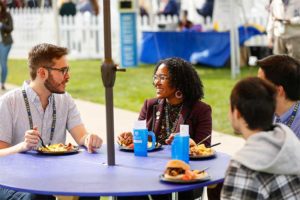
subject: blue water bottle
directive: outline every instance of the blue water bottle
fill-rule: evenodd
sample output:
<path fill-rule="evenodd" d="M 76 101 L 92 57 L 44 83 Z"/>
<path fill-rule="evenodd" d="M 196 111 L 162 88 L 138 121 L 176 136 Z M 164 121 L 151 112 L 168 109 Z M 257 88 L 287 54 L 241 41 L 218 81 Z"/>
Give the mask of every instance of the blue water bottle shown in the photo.
<path fill-rule="evenodd" d="M 189 163 L 189 126 L 187 125 L 180 125 L 180 133 L 174 136 L 174 139 L 172 143 L 172 159 L 176 159 L 181 160 L 187 163 Z"/>
<path fill-rule="evenodd" d="M 137 156 L 142 156 L 146 157 L 147 155 L 147 151 L 155 148 L 156 140 L 155 135 L 152 131 L 148 131 L 147 127 L 146 126 L 146 121 L 144 120 L 139 120 L 141 121 L 136 121 L 134 124 L 133 133 L 134 151 L 134 155 Z M 152 146 L 148 148 L 148 136 L 151 136 Z"/>

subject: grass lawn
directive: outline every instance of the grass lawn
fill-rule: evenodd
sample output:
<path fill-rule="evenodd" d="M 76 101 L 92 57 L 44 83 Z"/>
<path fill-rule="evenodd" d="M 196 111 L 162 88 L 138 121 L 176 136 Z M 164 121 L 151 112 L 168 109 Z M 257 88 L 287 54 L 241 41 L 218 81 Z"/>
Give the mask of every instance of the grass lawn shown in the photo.
<path fill-rule="evenodd" d="M 251 75 L 256 76 L 257 71 L 257 67 L 244 67 L 242 68 L 240 77 L 236 80 L 231 80 L 230 68 L 215 69 L 198 66 L 195 66 L 203 82 L 205 90 L 205 97 L 203 101 L 211 105 L 213 110 L 213 129 L 222 132 L 232 134 L 232 130 L 229 123 L 227 115 L 229 107 L 229 97 L 231 89 L 238 79 Z M 114 89 L 114 103 L 115 107 L 121 108 L 137 112 L 139 112 L 142 105 L 145 99 L 154 97 L 155 93 L 152 83 L 153 65 L 142 65 L 136 68 L 128 68 L 126 72 L 117 72 L 117 76 Z M 71 78 L 67 90 L 74 98 L 78 98 L 98 103 L 104 104 L 105 98 L 105 93 L 101 78 L 100 69 L 101 62 L 97 60 L 79 60 L 77 61 L 70 61 L 71 71 Z M 12 84 L 21 85 L 25 79 L 29 79 L 29 75 L 26 60 L 9 60 L 9 69 L 7 82 Z"/>

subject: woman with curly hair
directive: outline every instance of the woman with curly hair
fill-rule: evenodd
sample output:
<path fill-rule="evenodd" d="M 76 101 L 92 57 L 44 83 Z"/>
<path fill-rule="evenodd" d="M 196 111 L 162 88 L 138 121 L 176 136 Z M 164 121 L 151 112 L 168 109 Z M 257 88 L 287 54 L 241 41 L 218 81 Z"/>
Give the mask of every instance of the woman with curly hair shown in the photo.
<path fill-rule="evenodd" d="M 3 90 L 7 89 L 5 87 L 5 83 L 7 76 L 7 65 L 8 55 L 11 48 L 13 42 L 12 38 L 11 33 L 13 30 L 13 22 L 12 18 L 10 14 L 7 10 L 5 5 L 1 0 L 0 3 L 0 32 L 1 30 L 0 39 L 0 54 L 1 74 L 1 89 Z"/>
<path fill-rule="evenodd" d="M 172 138 L 172 133 L 177 133 L 180 129 L 180 124 L 185 124 L 189 125 L 189 131 L 190 137 L 197 143 L 209 135 L 211 135 L 212 129 L 211 107 L 200 100 L 204 97 L 203 85 L 196 71 L 190 63 L 180 58 L 172 57 L 160 61 L 155 67 L 153 77 L 153 84 L 156 90 L 156 98 L 149 99 L 145 100 L 144 104 L 140 112 L 139 120 L 146 120 L 147 128 L 155 133 L 158 142 L 163 144 L 170 143 L 169 138 Z M 119 143 L 123 143 L 123 141 L 132 141 L 132 132 L 123 132 L 118 136 Z M 194 199 L 192 190 L 187 192 L 179 192 L 179 198 L 186 199 Z M 152 195 L 153 199 L 162 199 L 167 198 L 163 195 Z M 206 146 L 210 145 L 211 140 L 209 139 L 204 142 Z M 137 197 L 134 199 L 144 199 L 141 197 Z"/>
<path fill-rule="evenodd" d="M 190 136 L 196 143 L 199 142 L 206 137 L 211 134 L 212 128 L 211 107 L 200 100 L 204 97 L 203 87 L 202 83 L 196 71 L 190 63 L 180 58 L 173 57 L 162 60 L 155 66 L 153 77 L 153 84 L 156 89 L 156 98 L 148 99 L 145 101 L 139 116 L 139 120 L 146 120 L 147 128 L 155 133 L 157 139 L 160 143 L 165 144 L 166 140 L 172 135 L 170 134 L 179 132 L 180 124 L 185 124 L 189 125 L 189 132 Z M 119 135 L 119 140 L 127 139 L 127 137 L 132 137 L 131 132 L 126 132 Z M 206 146 L 210 145 L 210 138 L 204 142 Z"/>

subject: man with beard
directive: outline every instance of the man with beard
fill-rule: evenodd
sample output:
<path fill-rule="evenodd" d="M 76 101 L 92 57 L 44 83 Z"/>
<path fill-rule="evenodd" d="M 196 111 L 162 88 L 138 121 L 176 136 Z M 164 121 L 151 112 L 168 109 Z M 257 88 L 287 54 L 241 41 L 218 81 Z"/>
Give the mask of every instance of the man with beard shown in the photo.
<path fill-rule="evenodd" d="M 299 148 L 300 142 L 290 128 L 281 123 L 273 125 L 273 115 L 276 105 L 276 89 L 271 83 L 256 77 L 240 80 L 233 89 L 230 98 L 230 112 L 229 112 L 231 124 L 236 133 L 240 133 L 246 141 L 245 146 L 241 149 L 232 157 L 228 170 L 227 170 L 221 195 L 221 199 L 245 199 L 249 200 L 254 199 L 298 199 L 300 195 L 300 152 Z"/>
<path fill-rule="evenodd" d="M 18 152 L 22 152 L 34 149 L 40 146 L 40 141 L 39 136 L 42 138 L 45 144 L 65 143 L 66 137 L 66 130 L 68 130 L 78 145 L 82 145 L 86 147 L 88 152 L 92 153 L 102 145 L 102 139 L 98 136 L 94 134 L 89 134 L 85 128 L 81 120 L 80 114 L 71 96 L 65 91 L 66 85 L 70 77 L 69 73 L 69 68 L 66 57 L 68 52 L 66 48 L 44 43 L 33 47 L 29 53 L 28 61 L 31 80 L 25 81 L 22 87 L 11 91 L 0 97 L 0 156 L 2 150 L 7 154 Z M 20 193 L 0 188 L 0 199 L 9 199 L 13 197 L 17 199 L 34 199 L 33 197 L 26 193 Z M 40 196 L 35 199 L 44 199 Z M 48 196 L 46 199 L 50 199 Z"/>

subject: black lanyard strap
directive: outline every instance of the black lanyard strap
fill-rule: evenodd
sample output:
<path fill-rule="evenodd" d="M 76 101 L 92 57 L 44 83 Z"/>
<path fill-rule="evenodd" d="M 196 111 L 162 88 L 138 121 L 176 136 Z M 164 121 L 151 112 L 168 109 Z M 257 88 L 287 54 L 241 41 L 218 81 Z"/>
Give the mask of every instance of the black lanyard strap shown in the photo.
<path fill-rule="evenodd" d="M 291 126 L 293 123 L 297 113 L 299 106 L 299 104 L 300 102 L 298 101 L 295 106 L 291 115 L 290 116 L 284 123 L 285 124 L 289 127 L 291 127 Z"/>
<path fill-rule="evenodd" d="M 300 101 L 299 101 L 295 104 L 292 114 L 287 118 L 288 119 L 284 121 L 281 123 L 283 123 L 289 127 L 291 127 L 291 126 L 293 123 L 296 116 L 297 112 L 299 108 Z M 281 122 L 280 118 L 278 117 L 276 117 L 276 123 L 277 123 Z"/>
<path fill-rule="evenodd" d="M 28 98 L 25 90 L 22 90 L 22 92 L 24 100 L 26 107 L 27 112 L 29 121 L 30 129 L 33 129 L 33 122 L 32 115 L 30 109 Z M 53 103 L 52 122 L 51 129 L 50 140 L 49 145 L 51 144 L 54 134 L 56 122 L 56 110 L 55 99 L 53 96 Z"/>

